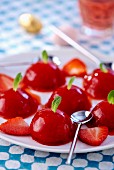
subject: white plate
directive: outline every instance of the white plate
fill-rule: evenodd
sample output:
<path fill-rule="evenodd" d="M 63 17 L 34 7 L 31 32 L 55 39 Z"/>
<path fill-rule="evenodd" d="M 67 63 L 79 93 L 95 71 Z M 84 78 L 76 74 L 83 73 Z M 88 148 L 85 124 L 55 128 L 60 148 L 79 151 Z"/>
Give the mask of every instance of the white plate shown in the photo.
<path fill-rule="evenodd" d="M 42 145 L 35 141 L 30 137 L 20 137 L 8 135 L 1 132 L 0 133 L 0 138 L 4 139 L 12 143 L 23 146 L 28 148 L 37 150 L 50 152 L 67 153 L 69 152 L 70 145 L 71 143 L 59 146 L 50 146 Z M 61 63 L 60 67 L 66 63 L 66 62 L 72 58 L 76 57 L 81 59 L 87 64 L 88 70 L 89 72 L 97 66 L 92 62 L 71 48 L 61 48 L 63 49 L 50 50 L 49 49 L 48 54 L 52 55 L 56 55 L 61 58 L 60 59 L 62 64 Z M 106 140 L 99 146 L 94 147 L 92 146 L 87 145 L 79 141 L 78 141 L 74 152 L 76 153 L 89 152 L 95 151 L 102 150 L 114 147 L 114 136 L 108 136 Z M 1 59 L 0 58 L 0 63 L 15 62 L 28 61 L 32 61 L 34 57 L 42 55 L 41 54 L 41 52 L 31 52 L 33 53 L 28 53 L 20 54 L 13 56 L 7 56 Z M 15 77 L 18 72 L 22 72 L 24 74 L 25 71 L 28 66 L 19 66 L 15 67 L 12 67 L 0 68 L 0 73 L 5 73 L 14 77 Z M 41 97 L 42 103 L 46 103 L 51 93 L 39 93 L 39 94 Z M 80 86 L 81 88 L 81 79 L 77 78 L 75 81 L 75 84 Z M 29 124 L 32 118 L 29 118 L 25 120 L 28 122 Z M 0 123 L 4 122 L 5 120 L 2 118 L 0 118 Z"/>

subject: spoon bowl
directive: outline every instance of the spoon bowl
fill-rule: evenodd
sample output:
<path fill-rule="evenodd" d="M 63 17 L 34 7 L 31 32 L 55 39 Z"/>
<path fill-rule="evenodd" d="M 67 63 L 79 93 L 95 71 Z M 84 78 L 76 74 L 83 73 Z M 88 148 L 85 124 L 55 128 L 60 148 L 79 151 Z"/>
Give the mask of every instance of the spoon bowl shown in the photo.
<path fill-rule="evenodd" d="M 71 145 L 69 152 L 68 158 L 67 159 L 66 164 L 70 164 L 71 162 L 72 157 L 76 144 L 78 133 L 80 128 L 82 124 L 84 124 L 88 122 L 92 119 L 92 115 L 91 112 L 83 110 L 82 111 L 78 111 L 72 114 L 71 117 L 72 122 L 79 124 L 78 125 L 75 133 L 74 138 Z"/>
<path fill-rule="evenodd" d="M 92 118 L 92 116 L 89 111 L 81 110 L 83 111 L 74 112 L 71 116 L 71 120 L 75 123 L 79 123 L 84 124 L 91 120 Z"/>

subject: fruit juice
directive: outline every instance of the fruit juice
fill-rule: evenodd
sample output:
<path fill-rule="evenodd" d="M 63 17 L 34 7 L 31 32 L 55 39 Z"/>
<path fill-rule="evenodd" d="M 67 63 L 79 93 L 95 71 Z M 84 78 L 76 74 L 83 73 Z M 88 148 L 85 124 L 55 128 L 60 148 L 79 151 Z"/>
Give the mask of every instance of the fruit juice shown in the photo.
<path fill-rule="evenodd" d="M 82 18 L 83 22 L 85 26 L 90 28 L 93 29 L 101 31 L 101 30 L 112 29 L 114 22 L 114 0 L 79 0 L 79 5 Z"/>

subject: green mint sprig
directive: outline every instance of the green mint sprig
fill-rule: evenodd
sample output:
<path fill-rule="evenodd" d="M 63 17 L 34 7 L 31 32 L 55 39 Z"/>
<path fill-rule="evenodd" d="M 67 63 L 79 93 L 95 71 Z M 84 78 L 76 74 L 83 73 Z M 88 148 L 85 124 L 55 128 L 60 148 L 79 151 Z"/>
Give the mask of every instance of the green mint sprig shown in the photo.
<path fill-rule="evenodd" d="M 13 85 L 13 90 L 16 91 L 18 87 L 20 82 L 21 82 L 22 78 L 22 74 L 20 73 L 18 73 L 14 80 Z"/>
<path fill-rule="evenodd" d="M 111 90 L 108 95 L 107 99 L 110 104 L 114 104 L 114 90 Z"/>
<path fill-rule="evenodd" d="M 100 68 L 102 72 L 107 73 L 108 71 L 104 64 L 102 63 L 100 63 Z"/>
<path fill-rule="evenodd" d="M 61 103 L 62 97 L 59 96 L 55 97 L 56 98 L 52 101 L 51 110 L 54 112 L 56 112 L 57 109 L 60 103 Z"/>
<path fill-rule="evenodd" d="M 44 51 L 43 49 L 42 54 L 42 59 L 44 63 L 48 63 L 48 55 L 45 49 Z"/>
<path fill-rule="evenodd" d="M 71 77 L 68 83 L 67 88 L 69 91 L 71 89 L 72 85 L 73 81 L 74 83 L 75 77 L 74 75 L 73 77 Z"/>

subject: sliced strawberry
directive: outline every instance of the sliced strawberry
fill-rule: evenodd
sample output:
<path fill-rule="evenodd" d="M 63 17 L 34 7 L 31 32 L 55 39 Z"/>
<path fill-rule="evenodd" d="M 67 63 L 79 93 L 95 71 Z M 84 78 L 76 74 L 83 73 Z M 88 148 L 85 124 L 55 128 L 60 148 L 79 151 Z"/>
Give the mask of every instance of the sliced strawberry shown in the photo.
<path fill-rule="evenodd" d="M 69 61 L 69 62 L 64 65 L 63 70 L 65 72 L 66 76 L 77 76 L 82 77 L 87 73 L 87 69 L 85 63 L 79 59 L 75 58 Z"/>
<path fill-rule="evenodd" d="M 29 135 L 30 133 L 29 125 L 26 123 L 22 117 L 15 117 L 17 118 L 8 119 L 4 124 L 3 122 L 0 126 L 0 130 L 7 134 L 19 136 Z"/>
<path fill-rule="evenodd" d="M 38 103 L 41 103 L 41 99 L 39 95 L 38 97 L 38 94 L 36 94 L 33 92 L 34 91 L 29 88 L 24 88 L 25 91 L 31 96 L 35 99 L 36 99 Z"/>
<path fill-rule="evenodd" d="M 9 77 L 9 76 L 4 74 L 0 74 L 0 92 L 6 91 L 7 90 L 11 88 L 12 88 L 13 84 L 13 78 Z"/>
<path fill-rule="evenodd" d="M 83 142 L 90 145 L 94 146 L 98 146 L 99 145 L 107 138 L 108 134 L 108 128 L 104 126 L 100 126 L 102 127 L 98 127 L 83 129 L 81 129 L 79 133 L 79 139 Z"/>

